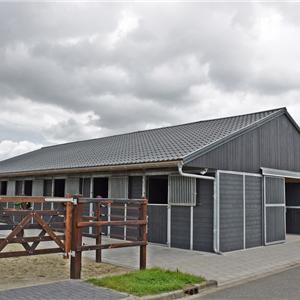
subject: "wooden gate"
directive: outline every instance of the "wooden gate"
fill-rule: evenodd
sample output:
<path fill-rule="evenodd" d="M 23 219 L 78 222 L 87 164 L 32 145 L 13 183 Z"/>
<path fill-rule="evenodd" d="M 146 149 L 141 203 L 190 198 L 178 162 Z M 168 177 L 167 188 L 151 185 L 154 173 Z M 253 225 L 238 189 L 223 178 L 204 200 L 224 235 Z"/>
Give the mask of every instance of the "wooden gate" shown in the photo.
<path fill-rule="evenodd" d="M 71 240 L 71 221 L 72 205 L 69 201 L 73 199 L 64 198 L 61 200 L 62 206 L 56 209 L 31 209 L 36 204 L 42 204 L 37 206 L 41 207 L 47 200 L 43 197 L 21 197 L 0 197 L 0 231 L 5 237 L 0 239 L 0 258 L 43 254 L 63 252 L 68 256 L 70 250 Z M 4 251 L 8 244 L 21 244 L 25 250 L 11 251 Z M 53 241 L 54 247 L 44 247 L 37 249 L 42 242 L 48 242 Z M 24 234 L 26 229 L 31 229 L 29 237 Z M 56 203 L 60 199 L 55 199 Z M 7 203 L 6 207 L 3 206 Z"/>

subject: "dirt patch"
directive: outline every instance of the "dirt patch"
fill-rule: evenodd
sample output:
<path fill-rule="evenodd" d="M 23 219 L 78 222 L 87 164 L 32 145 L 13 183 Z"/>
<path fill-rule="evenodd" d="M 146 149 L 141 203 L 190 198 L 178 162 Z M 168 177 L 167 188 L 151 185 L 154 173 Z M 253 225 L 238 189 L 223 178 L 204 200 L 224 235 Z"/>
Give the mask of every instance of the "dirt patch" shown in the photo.
<path fill-rule="evenodd" d="M 43 255 L 0 259 L 0 289 L 6 289 L 33 285 L 69 279 L 70 259 L 64 259 L 62 254 L 49 254 L 47 255 Z M 96 263 L 92 260 L 84 257 L 82 263 L 82 279 L 86 279 L 90 277 L 101 277 L 110 274 L 120 274 L 128 271 L 129 269 L 104 263 Z M 9 245 L 9 250 L 22 250 L 17 245 L 15 246 Z"/>

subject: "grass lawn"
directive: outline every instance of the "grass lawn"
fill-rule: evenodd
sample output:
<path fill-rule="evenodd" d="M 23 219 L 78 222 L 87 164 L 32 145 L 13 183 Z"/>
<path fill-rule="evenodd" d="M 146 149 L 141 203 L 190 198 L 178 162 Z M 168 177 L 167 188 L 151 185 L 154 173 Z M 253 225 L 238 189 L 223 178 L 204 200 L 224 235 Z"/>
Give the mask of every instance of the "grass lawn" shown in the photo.
<path fill-rule="evenodd" d="M 101 278 L 91 278 L 86 281 L 95 285 L 109 288 L 135 295 L 140 296 L 155 294 L 181 289 L 188 285 L 193 284 L 200 283 L 206 280 L 202 277 L 200 277 L 189 274 L 184 273 L 177 271 L 171 271 L 158 268 L 153 268 L 139 271 L 135 271 L 120 275 L 109 276 Z"/>

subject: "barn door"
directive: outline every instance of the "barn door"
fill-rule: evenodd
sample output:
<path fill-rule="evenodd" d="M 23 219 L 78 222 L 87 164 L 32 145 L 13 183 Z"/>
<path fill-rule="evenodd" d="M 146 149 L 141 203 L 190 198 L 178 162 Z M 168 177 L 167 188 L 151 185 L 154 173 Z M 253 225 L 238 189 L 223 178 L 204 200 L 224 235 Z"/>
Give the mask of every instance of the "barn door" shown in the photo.
<path fill-rule="evenodd" d="M 256 174 L 228 171 L 217 171 L 217 199 L 216 208 L 217 216 L 216 220 L 217 234 L 215 238 L 216 246 L 220 251 L 224 252 L 237 250 L 260 246 L 263 244 L 262 223 L 263 223 L 262 216 L 262 203 L 263 199 L 262 194 L 262 178 L 260 174 Z"/>
<path fill-rule="evenodd" d="M 264 215 L 265 243 L 266 245 L 270 244 L 279 243 L 285 241 L 286 237 L 285 206 L 285 179 L 281 177 L 264 176 Z"/>

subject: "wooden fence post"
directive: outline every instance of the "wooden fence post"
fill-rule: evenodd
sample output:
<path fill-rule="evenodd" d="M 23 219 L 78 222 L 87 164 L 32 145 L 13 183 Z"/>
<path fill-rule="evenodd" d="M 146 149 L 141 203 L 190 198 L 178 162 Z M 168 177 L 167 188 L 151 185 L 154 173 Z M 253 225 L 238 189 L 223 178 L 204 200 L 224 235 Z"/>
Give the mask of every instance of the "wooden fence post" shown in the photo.
<path fill-rule="evenodd" d="M 71 252 L 70 278 L 73 279 L 80 279 L 81 277 L 81 268 L 82 252 L 80 248 L 81 248 L 82 244 L 82 236 L 81 229 L 77 225 L 81 220 L 81 218 L 83 210 L 83 204 L 78 202 L 78 203 L 73 205 L 72 231 Z"/>
<path fill-rule="evenodd" d="M 72 216 L 73 204 L 70 202 L 66 202 L 65 205 L 65 256 L 63 257 L 68 258 L 69 258 L 69 253 L 71 249 L 72 231 Z"/>
<path fill-rule="evenodd" d="M 97 245 L 101 244 L 102 240 L 101 231 L 101 226 L 96 226 L 96 243 Z M 96 221 L 101 221 L 101 204 L 99 200 L 99 203 L 96 203 Z M 102 249 L 97 249 L 96 252 L 96 261 L 97 263 L 101 263 L 102 261 Z"/>
<path fill-rule="evenodd" d="M 140 236 L 141 240 L 145 242 L 145 245 L 141 245 L 140 248 L 140 269 L 146 269 L 146 259 L 147 253 L 146 251 L 147 247 L 146 242 L 147 244 L 147 224 L 145 224 L 139 226 L 140 232 Z M 141 204 L 140 209 L 140 220 L 144 220 L 147 221 L 147 201 L 145 198 L 145 201 Z"/>

